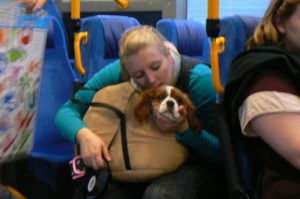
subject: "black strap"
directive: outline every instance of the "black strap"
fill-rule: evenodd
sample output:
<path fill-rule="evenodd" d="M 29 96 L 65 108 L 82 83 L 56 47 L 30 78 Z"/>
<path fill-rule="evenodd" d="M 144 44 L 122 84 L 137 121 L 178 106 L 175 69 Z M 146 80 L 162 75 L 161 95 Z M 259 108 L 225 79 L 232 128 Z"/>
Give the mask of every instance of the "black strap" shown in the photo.
<path fill-rule="evenodd" d="M 202 61 L 188 56 L 182 55 L 181 56 L 181 66 L 179 75 L 178 80 L 176 86 L 182 90 L 182 91 L 187 92 L 189 88 L 189 84 L 190 74 L 191 69 L 197 65 L 197 64 L 202 63 L 208 66 L 209 68 L 209 64 L 206 63 Z"/>
<path fill-rule="evenodd" d="M 73 102 L 80 105 L 86 105 L 95 107 L 99 107 L 106 108 L 112 111 L 118 116 L 120 120 L 121 134 L 121 138 L 122 148 L 125 166 L 127 170 L 131 170 L 130 158 L 129 157 L 128 146 L 126 128 L 126 119 L 124 113 L 120 111 L 120 110 L 113 106 L 105 103 L 97 102 L 86 102 L 72 98 L 72 102 Z M 108 148 L 110 148 L 111 144 L 110 142 Z M 88 89 L 87 87 L 86 90 Z"/>

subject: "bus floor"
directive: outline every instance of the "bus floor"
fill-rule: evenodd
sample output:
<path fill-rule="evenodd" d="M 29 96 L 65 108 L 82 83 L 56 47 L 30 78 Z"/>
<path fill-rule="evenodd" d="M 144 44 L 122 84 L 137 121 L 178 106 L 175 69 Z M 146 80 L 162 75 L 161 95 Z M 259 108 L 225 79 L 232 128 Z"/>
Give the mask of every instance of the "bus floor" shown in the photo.
<path fill-rule="evenodd" d="M 10 162 L 0 165 L 0 182 L 5 185 L 10 185 L 22 194 L 29 199 L 72 199 L 74 191 L 72 183 L 62 183 L 64 184 L 59 191 L 53 191 L 46 183 L 30 174 L 26 168 L 26 160 L 20 160 L 18 161 Z"/>

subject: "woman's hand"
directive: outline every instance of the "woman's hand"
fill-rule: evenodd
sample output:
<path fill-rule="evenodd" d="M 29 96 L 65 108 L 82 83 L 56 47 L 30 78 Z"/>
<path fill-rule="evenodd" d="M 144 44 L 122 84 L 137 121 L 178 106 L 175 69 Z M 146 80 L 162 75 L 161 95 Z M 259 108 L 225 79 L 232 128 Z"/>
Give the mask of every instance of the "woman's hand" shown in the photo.
<path fill-rule="evenodd" d="M 20 3 L 22 3 L 26 4 L 26 12 L 30 12 L 35 11 L 43 7 L 47 1 L 48 0 L 19 0 Z"/>
<path fill-rule="evenodd" d="M 172 120 L 161 113 L 157 110 L 153 110 L 152 113 L 152 118 L 155 124 L 161 131 L 166 132 L 173 132 L 180 133 L 184 131 L 188 128 L 186 116 L 186 111 L 184 107 L 183 105 L 179 106 L 180 117 L 178 119 L 174 120 Z M 182 125 L 185 123 L 187 125 Z"/>
<path fill-rule="evenodd" d="M 91 131 L 90 129 L 86 128 L 81 128 L 77 134 L 77 142 L 79 143 L 80 147 L 80 154 L 86 166 L 91 167 L 95 170 L 98 170 L 105 167 L 106 163 L 106 162 L 110 162 L 111 158 L 106 145 L 102 139 Z"/>

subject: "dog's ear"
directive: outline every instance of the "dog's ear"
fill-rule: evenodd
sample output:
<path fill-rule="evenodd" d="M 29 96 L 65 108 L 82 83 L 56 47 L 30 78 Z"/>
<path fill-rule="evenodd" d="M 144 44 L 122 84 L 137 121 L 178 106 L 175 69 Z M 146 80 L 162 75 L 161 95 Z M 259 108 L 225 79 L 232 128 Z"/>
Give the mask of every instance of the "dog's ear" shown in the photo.
<path fill-rule="evenodd" d="M 134 111 L 135 115 L 140 122 L 144 122 L 144 121 L 148 120 L 149 117 L 151 113 L 151 101 L 152 97 L 151 96 L 151 92 L 148 90 L 141 92 L 135 105 Z"/>
<path fill-rule="evenodd" d="M 194 132 L 198 134 L 200 131 L 202 127 L 201 121 L 200 121 L 196 115 L 196 109 L 193 103 L 186 94 L 185 94 L 183 98 L 186 109 L 187 114 L 187 118 L 189 125 L 194 131 Z"/>

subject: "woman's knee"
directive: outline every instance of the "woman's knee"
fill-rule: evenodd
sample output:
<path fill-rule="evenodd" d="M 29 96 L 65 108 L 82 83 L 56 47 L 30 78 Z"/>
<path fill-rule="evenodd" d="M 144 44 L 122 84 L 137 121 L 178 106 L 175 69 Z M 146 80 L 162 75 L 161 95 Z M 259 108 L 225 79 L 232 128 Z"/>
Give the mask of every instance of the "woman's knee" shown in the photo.
<path fill-rule="evenodd" d="M 158 185 L 149 185 L 146 189 L 145 191 L 142 199 L 157 199 L 170 198 L 170 196 L 166 188 L 162 186 Z"/>

